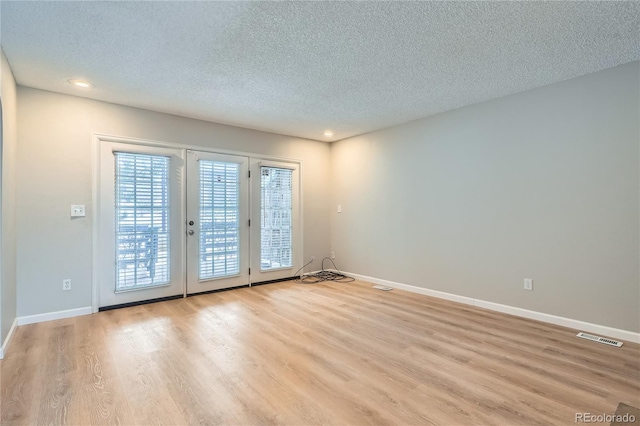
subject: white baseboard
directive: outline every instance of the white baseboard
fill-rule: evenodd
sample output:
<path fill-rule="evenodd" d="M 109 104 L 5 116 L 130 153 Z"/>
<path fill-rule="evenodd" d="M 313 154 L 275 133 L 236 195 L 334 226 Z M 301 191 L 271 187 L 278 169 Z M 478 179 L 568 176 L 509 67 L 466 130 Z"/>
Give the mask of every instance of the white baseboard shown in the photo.
<path fill-rule="evenodd" d="M 94 312 L 91 306 L 86 307 L 46 313 L 33 315 L 18 317 L 17 320 L 17 325 L 24 325 L 42 322 L 55 320 L 79 316 L 91 314 Z"/>
<path fill-rule="evenodd" d="M 512 315 L 540 321 L 588 332 L 612 338 L 619 339 L 635 343 L 640 343 L 640 333 L 605 326 L 568 318 L 501 304 L 482 300 L 424 288 L 352 273 L 342 272 L 359 280 L 360 280 L 421 294 L 433 297 L 452 301 Z"/>
<path fill-rule="evenodd" d="M 17 318 L 15 318 L 10 329 L 8 334 L 0 348 L 0 359 L 3 359 L 5 354 L 7 353 L 7 350 L 14 333 L 17 326 Z"/>

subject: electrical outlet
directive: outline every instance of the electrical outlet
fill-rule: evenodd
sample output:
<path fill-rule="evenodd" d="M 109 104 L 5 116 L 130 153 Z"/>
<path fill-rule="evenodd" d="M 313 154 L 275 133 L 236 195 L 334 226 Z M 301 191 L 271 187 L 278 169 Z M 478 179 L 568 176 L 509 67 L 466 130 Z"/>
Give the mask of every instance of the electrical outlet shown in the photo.
<path fill-rule="evenodd" d="M 331 259 L 335 259 L 335 252 L 332 251 L 331 254 Z"/>
<path fill-rule="evenodd" d="M 63 291 L 67 291 L 71 290 L 71 280 L 69 279 L 64 279 L 63 282 Z"/>
<path fill-rule="evenodd" d="M 339 203 L 339 205 L 337 205 L 337 211 L 338 213 L 342 213 L 342 207 Z"/>
<path fill-rule="evenodd" d="M 524 289 L 532 291 L 533 289 L 533 280 L 531 279 L 524 279 Z"/>

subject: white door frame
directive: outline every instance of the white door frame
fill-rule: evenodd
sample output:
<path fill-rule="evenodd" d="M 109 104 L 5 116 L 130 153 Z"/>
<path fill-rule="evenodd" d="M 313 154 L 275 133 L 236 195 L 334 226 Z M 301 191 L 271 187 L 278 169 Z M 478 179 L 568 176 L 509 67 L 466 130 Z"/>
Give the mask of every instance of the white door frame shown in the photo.
<path fill-rule="evenodd" d="M 92 138 L 92 246 L 92 312 L 99 312 L 99 274 L 98 267 L 99 261 L 98 257 L 100 237 L 98 224 L 101 206 L 99 198 L 100 178 L 100 146 L 102 142 L 110 142 L 164 148 L 177 149 L 187 150 L 200 151 L 248 157 L 252 160 L 263 160 L 297 164 L 299 168 L 299 176 L 300 188 L 299 195 L 300 217 L 300 236 L 299 241 L 301 258 L 304 259 L 304 199 L 302 188 L 304 184 L 303 161 L 299 159 L 273 156 L 262 154 L 189 144 L 184 144 L 98 133 L 93 133 Z M 186 272 L 186 253 L 183 248 L 182 258 L 183 262 L 182 268 Z M 181 189 L 186 195 L 186 179 L 182 179 Z M 187 297 L 185 285 L 183 297 Z M 186 216 L 186 204 L 183 209 Z M 252 195 L 250 192 L 250 200 Z"/>

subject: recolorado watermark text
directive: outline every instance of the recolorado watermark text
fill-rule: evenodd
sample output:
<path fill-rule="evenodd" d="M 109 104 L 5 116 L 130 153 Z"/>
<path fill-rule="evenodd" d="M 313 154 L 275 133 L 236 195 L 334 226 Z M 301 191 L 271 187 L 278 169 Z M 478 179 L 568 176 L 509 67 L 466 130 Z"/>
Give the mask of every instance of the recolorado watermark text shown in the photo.
<path fill-rule="evenodd" d="M 633 423 L 636 419 L 634 415 L 628 413 L 623 415 L 613 414 L 608 414 L 604 413 L 602 414 L 584 413 L 575 413 L 575 423 L 609 423 L 613 422 L 622 423 Z"/>

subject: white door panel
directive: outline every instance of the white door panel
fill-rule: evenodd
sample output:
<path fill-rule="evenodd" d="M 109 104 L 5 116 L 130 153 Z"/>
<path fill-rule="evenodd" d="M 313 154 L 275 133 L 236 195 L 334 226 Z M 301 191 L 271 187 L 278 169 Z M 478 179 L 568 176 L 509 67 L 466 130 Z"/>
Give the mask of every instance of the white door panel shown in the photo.
<path fill-rule="evenodd" d="M 184 270 L 181 263 L 184 253 L 184 230 L 182 212 L 184 197 L 182 186 L 184 167 L 183 150 L 159 148 L 109 142 L 101 142 L 100 147 L 100 206 L 98 239 L 99 261 L 98 270 L 99 306 L 103 307 L 179 295 L 184 293 Z"/>
<path fill-rule="evenodd" d="M 299 165 L 295 163 L 280 162 L 252 159 L 251 164 L 252 211 L 251 244 L 251 280 L 255 283 L 292 277 L 295 272 L 302 266 L 302 256 L 299 181 Z"/>
<path fill-rule="evenodd" d="M 217 154 L 189 150 L 187 157 L 187 292 L 191 294 L 249 284 L 249 218 L 248 157 Z"/>

